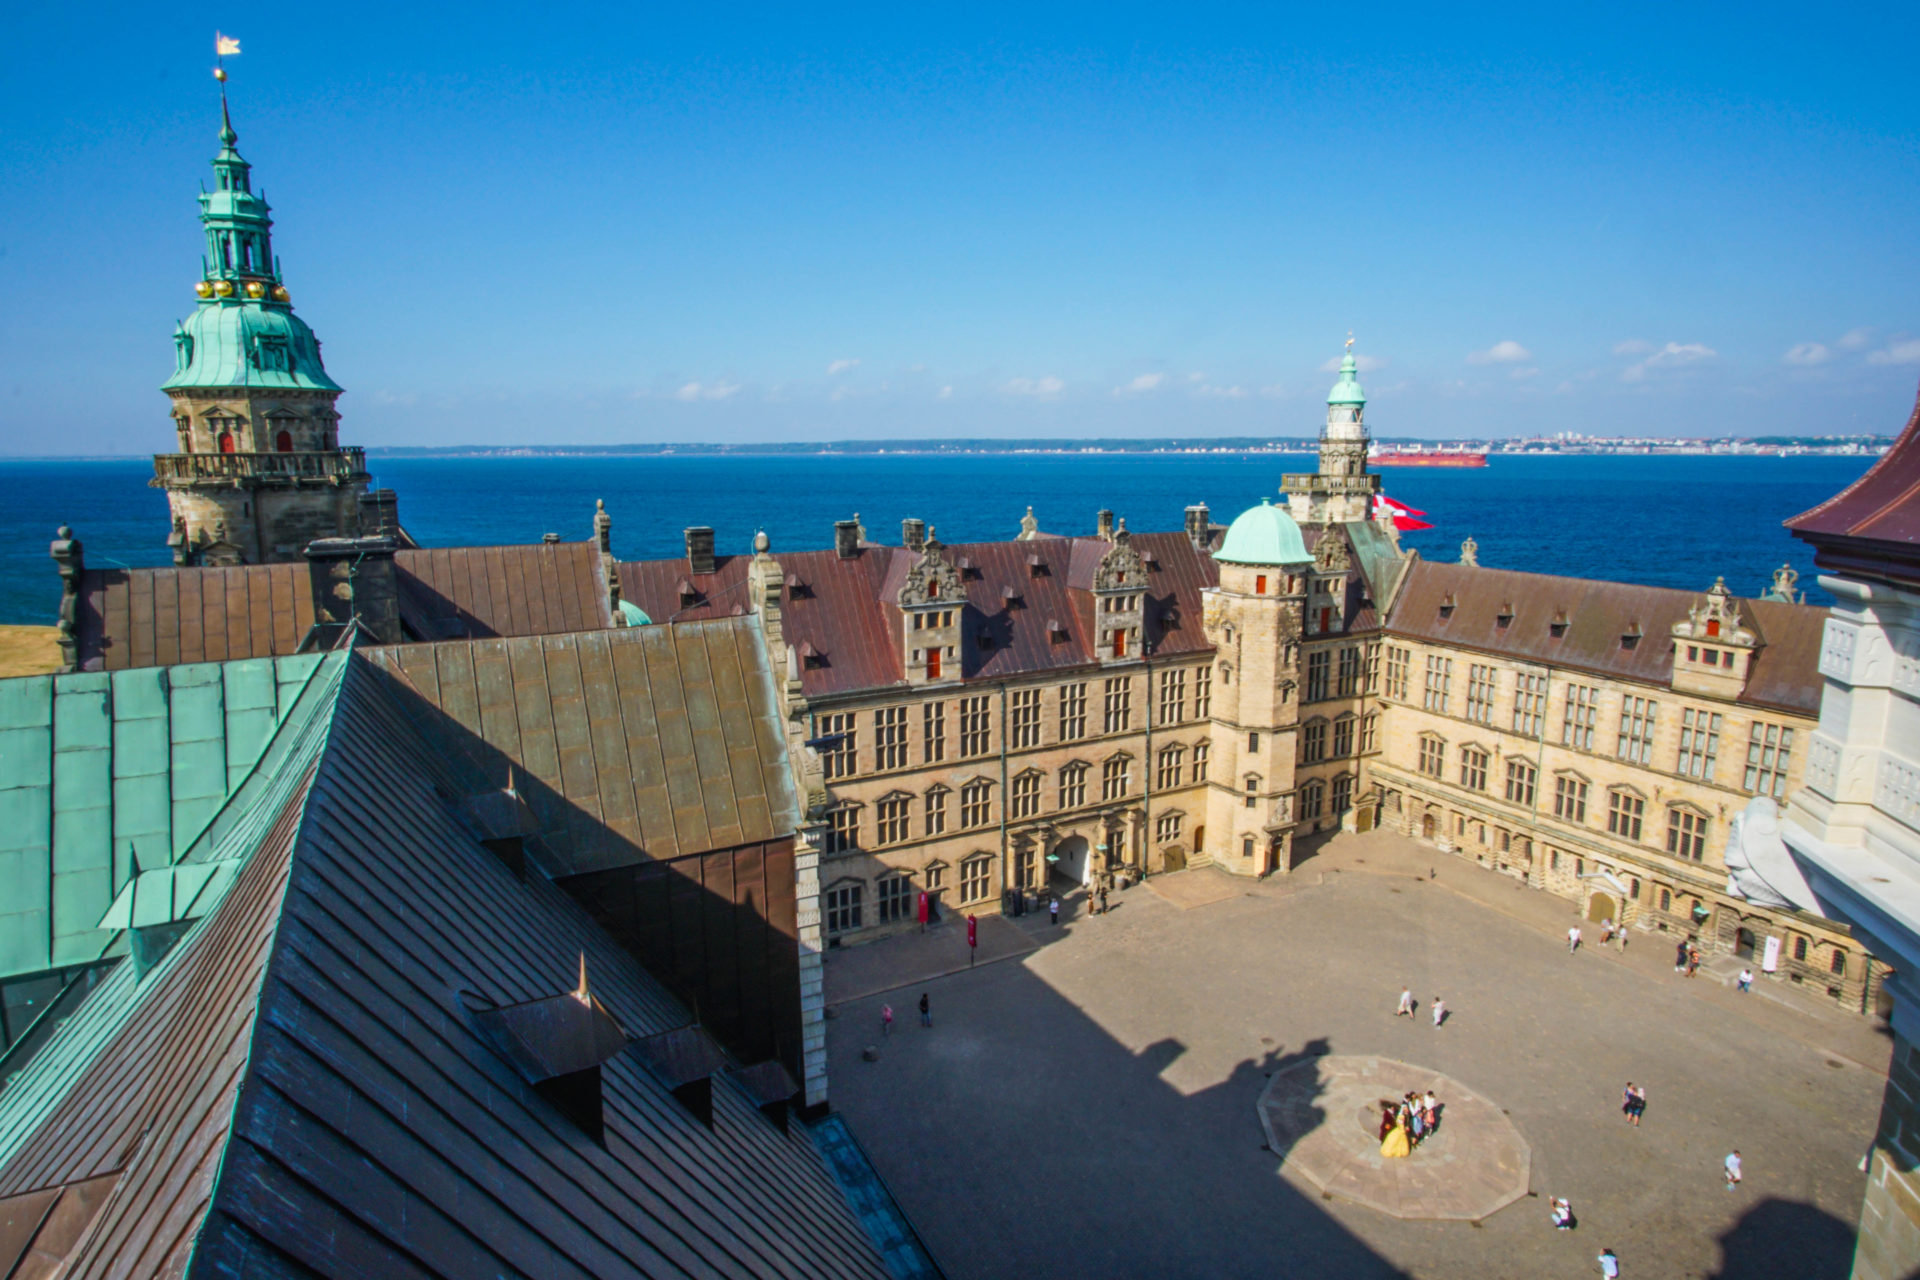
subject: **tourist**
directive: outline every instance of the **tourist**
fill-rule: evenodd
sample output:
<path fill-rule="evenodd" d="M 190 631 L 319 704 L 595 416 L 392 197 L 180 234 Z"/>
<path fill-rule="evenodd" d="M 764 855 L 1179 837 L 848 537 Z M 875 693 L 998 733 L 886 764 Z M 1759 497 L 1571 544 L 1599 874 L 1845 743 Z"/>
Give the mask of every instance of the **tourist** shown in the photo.
<path fill-rule="evenodd" d="M 1383 1144 L 1395 1125 L 1395 1106 L 1391 1101 L 1383 1100 L 1379 1103 L 1382 1112 L 1379 1128 L 1379 1137 Z"/>
<path fill-rule="evenodd" d="M 1396 1016 L 1406 1015 L 1411 1016 L 1414 1012 L 1414 1003 L 1410 988 L 1403 988 L 1396 1011 Z"/>
<path fill-rule="evenodd" d="M 1628 1086 L 1629 1096 L 1627 1113 L 1630 1124 L 1638 1128 L 1646 1107 L 1646 1091 L 1644 1087 L 1635 1087 L 1630 1082 Z"/>
<path fill-rule="evenodd" d="M 1701 955 L 1697 947 L 1689 943 L 1687 949 L 1687 963 L 1685 974 L 1689 979 L 1694 977 L 1701 961 Z"/>
<path fill-rule="evenodd" d="M 1636 1094 L 1633 1083 L 1629 1080 L 1625 1086 L 1623 1092 L 1622 1115 L 1631 1121 Z"/>
<path fill-rule="evenodd" d="M 1574 1226 L 1574 1220 L 1569 1201 L 1563 1197 L 1555 1197 L 1550 1200 L 1551 1214 L 1551 1220 L 1555 1228 L 1559 1230 L 1571 1230 Z"/>
<path fill-rule="evenodd" d="M 1057 895 L 1050 897 L 1049 906 L 1050 925 L 1058 925 L 1060 905 Z"/>
<path fill-rule="evenodd" d="M 1736 1148 L 1724 1160 L 1724 1179 L 1726 1188 L 1730 1193 L 1742 1181 L 1742 1160 L 1739 1152 Z"/>
<path fill-rule="evenodd" d="M 1597 1260 L 1603 1277 L 1607 1280 L 1618 1280 L 1621 1274 L 1619 1261 L 1613 1250 L 1603 1249 Z"/>
<path fill-rule="evenodd" d="M 1569 928 L 1568 933 L 1569 951 L 1570 955 L 1577 951 L 1581 941 L 1581 929 L 1576 925 Z"/>
<path fill-rule="evenodd" d="M 1437 1128 L 1439 1109 L 1437 1100 L 1432 1091 L 1428 1090 L 1425 1094 L 1423 1099 L 1426 1127 L 1429 1133 Z"/>
<path fill-rule="evenodd" d="M 1419 1107 L 1415 1106 L 1408 1109 L 1410 1138 L 1413 1144 L 1417 1145 L 1425 1135 L 1424 1113 Z"/>
<path fill-rule="evenodd" d="M 1607 917 L 1603 922 L 1603 930 L 1602 943 L 1603 947 L 1612 941 L 1614 934 L 1614 924 L 1611 917 Z"/>
<path fill-rule="evenodd" d="M 883 1037 L 890 1036 L 894 1015 L 890 1005 L 883 1005 L 881 1016 L 883 1028 Z"/>
<path fill-rule="evenodd" d="M 1737 991 L 1743 993 L 1749 993 L 1755 976 L 1749 967 L 1743 967 L 1738 976 Z"/>
<path fill-rule="evenodd" d="M 1380 1148 L 1382 1156 L 1388 1158 L 1405 1158 L 1410 1155 L 1411 1145 L 1405 1121 L 1404 1108 L 1395 1110 L 1393 1126 L 1383 1140 Z"/>
<path fill-rule="evenodd" d="M 1683 940 L 1676 944 L 1676 954 L 1674 972 L 1679 973 L 1684 972 L 1687 964 L 1689 949 L 1688 944 Z"/>
<path fill-rule="evenodd" d="M 930 1012 L 930 998 L 928 993 L 923 993 L 919 1002 L 919 1011 L 923 1027 L 931 1028 L 933 1024 Z"/>
<path fill-rule="evenodd" d="M 1099 910 L 1102 915 L 1108 912 L 1108 891 L 1105 887 L 1101 887 L 1098 897 L 1099 903 Z"/>
<path fill-rule="evenodd" d="M 1446 1007 L 1442 999 L 1435 997 L 1431 1004 L 1433 1026 L 1437 1029 L 1442 1025 L 1447 1015 Z"/>

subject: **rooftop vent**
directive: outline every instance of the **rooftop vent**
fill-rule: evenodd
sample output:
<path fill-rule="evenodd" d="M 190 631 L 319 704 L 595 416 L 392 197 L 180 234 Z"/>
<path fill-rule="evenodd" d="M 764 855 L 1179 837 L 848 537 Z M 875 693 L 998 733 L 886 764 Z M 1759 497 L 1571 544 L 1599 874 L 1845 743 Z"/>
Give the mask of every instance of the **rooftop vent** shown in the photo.
<path fill-rule="evenodd" d="M 779 1061 L 768 1060 L 731 1073 L 736 1081 L 761 1111 L 784 1133 L 788 1130 L 790 1104 L 800 1090 L 798 1085 Z"/>
<path fill-rule="evenodd" d="M 977 576 L 974 564 L 970 557 L 959 557 L 956 566 L 963 579 Z"/>
<path fill-rule="evenodd" d="M 1065 625 L 1057 619 L 1049 618 L 1047 624 L 1047 630 L 1050 638 L 1057 642 L 1065 639 L 1067 635 L 1067 630 Z"/>
<path fill-rule="evenodd" d="M 502 1007 L 484 1007 L 484 998 L 465 992 L 462 997 L 482 1033 L 532 1088 L 597 1143 L 603 1140 L 604 1130 L 600 1067 L 623 1051 L 629 1043 L 623 1029 L 588 989 L 586 958 L 581 953 L 579 984 L 572 992 Z"/>
<path fill-rule="evenodd" d="M 1039 554 L 1030 554 L 1027 558 L 1028 573 L 1031 578 L 1038 578 L 1049 575 L 1049 567 Z"/>
<path fill-rule="evenodd" d="M 1642 637 L 1643 631 L 1638 621 L 1631 621 L 1621 636 L 1620 643 L 1623 650 L 1634 650 Z"/>
<path fill-rule="evenodd" d="M 715 544 L 715 532 L 711 526 L 694 526 L 684 529 L 685 544 L 690 573 L 697 575 L 712 574 L 716 569 Z"/>
<path fill-rule="evenodd" d="M 1011 584 L 1003 586 L 1001 593 L 1002 599 L 1010 605 L 1019 603 L 1021 599 L 1019 591 Z"/>
<path fill-rule="evenodd" d="M 1496 616 L 1496 626 L 1501 629 L 1506 629 L 1510 624 L 1514 616 L 1514 608 L 1511 602 L 1504 602 L 1500 606 Z"/>
<path fill-rule="evenodd" d="M 1555 611 L 1549 625 L 1550 634 L 1551 638 L 1562 638 L 1565 634 L 1569 625 L 1568 615 L 1563 608 Z"/>
<path fill-rule="evenodd" d="M 701 596 L 699 591 L 686 579 L 682 577 L 676 585 L 680 603 L 683 608 L 692 606 L 700 600 Z"/>
<path fill-rule="evenodd" d="M 465 798 L 459 805 L 460 815 L 481 845 L 489 850 L 519 879 L 524 880 L 526 864 L 525 849 L 526 838 L 537 831 L 537 824 L 531 811 L 515 789 L 511 775 L 507 787 L 501 790 L 478 793 Z"/>
<path fill-rule="evenodd" d="M 712 1128 L 712 1075 L 726 1064 L 724 1053 L 700 1026 L 694 1025 L 636 1040 L 632 1046 L 632 1053 L 705 1126 Z"/>
<path fill-rule="evenodd" d="M 926 542 L 927 532 L 925 521 L 918 518 L 905 518 L 902 522 L 902 546 L 915 552 L 923 550 Z"/>
<path fill-rule="evenodd" d="M 1456 599 L 1452 592 L 1448 592 L 1442 599 L 1439 605 L 1439 615 L 1442 620 L 1450 619 L 1456 607 Z"/>

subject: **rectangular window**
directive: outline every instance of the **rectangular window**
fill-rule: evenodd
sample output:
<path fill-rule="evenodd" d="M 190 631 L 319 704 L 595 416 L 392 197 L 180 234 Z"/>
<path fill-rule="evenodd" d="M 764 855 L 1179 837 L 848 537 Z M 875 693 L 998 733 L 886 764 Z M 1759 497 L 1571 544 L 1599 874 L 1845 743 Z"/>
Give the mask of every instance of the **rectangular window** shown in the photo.
<path fill-rule="evenodd" d="M 1675 857 L 1699 862 L 1704 859 L 1708 818 L 1703 815 L 1676 807 L 1670 807 L 1668 812 L 1669 824 L 1667 839 L 1667 852 Z"/>
<path fill-rule="evenodd" d="M 1040 795 L 1042 774 L 1036 773 L 1026 773 L 1014 778 L 1012 782 L 1012 818 L 1023 818 L 1036 816 L 1040 810 Z"/>
<path fill-rule="evenodd" d="M 1325 758 L 1327 737 L 1327 723 L 1323 721 L 1312 721 L 1302 727 L 1300 737 L 1300 760 L 1308 764 L 1319 762 Z"/>
<path fill-rule="evenodd" d="M 1427 655 L 1423 704 L 1425 709 L 1444 713 L 1447 709 L 1450 691 L 1452 659 L 1437 655 Z"/>
<path fill-rule="evenodd" d="M 883 924 L 907 920 L 913 915 L 913 893 L 910 879 L 905 876 L 890 876 L 877 881 L 877 905 L 879 922 Z"/>
<path fill-rule="evenodd" d="M 936 786 L 928 791 L 925 796 L 925 834 L 930 837 L 943 834 L 946 830 L 947 800 L 949 793 L 948 788 Z"/>
<path fill-rule="evenodd" d="M 1706 780 L 1712 780 L 1722 722 L 1722 714 L 1684 707 L 1678 759 L 1678 772 L 1690 777 Z"/>
<path fill-rule="evenodd" d="M 907 707 L 881 708 L 874 713 L 875 735 L 875 767 L 877 771 L 885 771 L 907 767 Z"/>
<path fill-rule="evenodd" d="M 1192 779 L 1195 784 L 1205 783 L 1207 780 L 1210 751 L 1210 745 L 1204 741 L 1193 746 L 1193 770 Z"/>
<path fill-rule="evenodd" d="M 1329 668 L 1331 655 L 1328 651 L 1322 650 L 1308 654 L 1305 701 L 1316 701 L 1325 699 L 1328 695 Z"/>
<path fill-rule="evenodd" d="M 820 748 L 824 779 L 829 780 L 850 777 L 857 771 L 857 736 L 854 713 L 826 714 L 818 717 L 817 737 L 838 739 Z"/>
<path fill-rule="evenodd" d="M 1512 728 L 1514 732 L 1537 739 L 1541 735 L 1544 719 L 1546 678 L 1544 674 L 1523 673 L 1516 673 Z"/>
<path fill-rule="evenodd" d="M 1184 669 L 1162 671 L 1160 682 L 1159 718 L 1160 724 L 1177 724 L 1185 719 L 1185 699 L 1186 673 Z"/>
<path fill-rule="evenodd" d="M 1473 748 L 1463 748 L 1460 757 L 1460 783 L 1472 790 L 1482 791 L 1486 789 L 1489 756 L 1487 752 Z"/>
<path fill-rule="evenodd" d="M 1771 796 L 1777 800 L 1783 799 L 1786 788 L 1794 731 L 1788 727 L 1756 721 L 1751 726 L 1743 789 L 1755 794 Z"/>
<path fill-rule="evenodd" d="M 1332 755 L 1337 758 L 1343 758 L 1353 754 L 1355 717 L 1342 715 L 1333 722 Z"/>
<path fill-rule="evenodd" d="M 1177 812 L 1160 816 L 1156 823 L 1156 837 L 1159 842 L 1166 843 L 1178 840 L 1181 831 L 1183 816 Z"/>
<path fill-rule="evenodd" d="M 1104 681 L 1103 733 L 1109 734 L 1126 732 L 1130 729 L 1131 707 L 1131 677 L 1113 677 Z"/>
<path fill-rule="evenodd" d="M 1339 651 L 1335 690 L 1336 696 L 1345 697 L 1352 696 L 1360 690 L 1361 650 L 1356 647 L 1348 647 Z"/>
<path fill-rule="evenodd" d="M 1622 760 L 1642 764 L 1650 763 L 1652 741 L 1657 713 L 1657 702 L 1637 696 L 1625 696 L 1622 703 L 1616 755 Z"/>
<path fill-rule="evenodd" d="M 991 698 L 986 695 L 961 698 L 960 703 L 960 758 L 975 757 L 988 754 L 991 750 Z"/>
<path fill-rule="evenodd" d="M 925 704 L 923 711 L 923 759 L 925 763 L 936 763 L 945 760 L 945 726 L 944 703 L 936 701 Z"/>
<path fill-rule="evenodd" d="M 1041 690 L 1037 689 L 1015 690 L 1011 696 L 1011 723 L 1012 747 L 1018 749 L 1040 746 L 1041 736 Z"/>
<path fill-rule="evenodd" d="M 1564 709 L 1562 745 L 1587 751 L 1593 748 L 1598 699 L 1598 688 L 1578 685 L 1567 688 Z"/>
<path fill-rule="evenodd" d="M 1023 889 L 1031 889 L 1036 887 L 1037 882 L 1036 871 L 1038 859 L 1036 850 L 1032 848 L 1023 848 L 1017 851 L 1015 858 L 1015 867 L 1016 887 Z"/>
<path fill-rule="evenodd" d="M 1609 793 L 1608 829 L 1610 834 L 1637 841 L 1641 838 L 1644 809 L 1644 800 L 1627 792 L 1615 790 Z"/>
<path fill-rule="evenodd" d="M 1193 711 L 1195 719 L 1204 720 L 1210 716 L 1211 670 L 1209 666 L 1194 668 L 1194 692 Z"/>
<path fill-rule="evenodd" d="M 1530 807 L 1534 804 L 1536 771 L 1533 765 L 1522 759 L 1509 759 L 1507 763 L 1505 796 L 1508 801 L 1523 806 Z"/>
<path fill-rule="evenodd" d="M 1354 779 L 1353 775 L 1343 774 L 1333 778 L 1330 795 L 1330 811 L 1334 814 L 1341 814 L 1351 807 L 1351 802 Z"/>
<path fill-rule="evenodd" d="M 1467 718 L 1487 726 L 1493 723 L 1493 710 L 1497 687 L 1497 670 L 1490 665 L 1471 664 L 1467 692 Z"/>
<path fill-rule="evenodd" d="M 1443 776 L 1445 763 L 1445 744 L 1440 738 L 1424 737 L 1420 739 L 1419 758 L 1419 768 L 1422 773 L 1437 778 Z"/>
<path fill-rule="evenodd" d="M 991 820 L 991 785 L 984 781 L 973 781 L 961 788 L 960 824 L 963 829 L 977 828 L 988 825 Z"/>
<path fill-rule="evenodd" d="M 828 827 L 824 835 L 824 852 L 830 854 L 853 851 L 859 847 L 858 830 L 858 818 L 859 810 L 857 806 L 844 806 L 828 811 Z"/>
<path fill-rule="evenodd" d="M 1088 767 L 1085 763 L 1076 763 L 1063 768 L 1060 773 L 1060 808 L 1069 809 L 1080 807 L 1086 803 L 1086 778 Z"/>
<path fill-rule="evenodd" d="M 1087 684 L 1082 682 L 1063 685 L 1060 692 L 1060 737 L 1062 741 L 1078 740 L 1086 736 L 1086 718 Z"/>
<path fill-rule="evenodd" d="M 1381 644 L 1377 641 L 1370 641 L 1365 645 L 1364 693 L 1373 694 L 1378 692 Z"/>
<path fill-rule="evenodd" d="M 987 898 L 991 892 L 991 858 L 981 857 L 963 862 L 961 866 L 960 892 L 962 904 L 978 902 Z"/>
<path fill-rule="evenodd" d="M 1109 801 L 1124 798 L 1130 791 L 1130 760 L 1124 756 L 1118 756 L 1105 762 L 1103 766 L 1103 781 L 1102 792 L 1103 800 Z"/>
<path fill-rule="evenodd" d="M 863 886 L 857 883 L 832 887 L 826 893 L 826 930 L 829 935 L 836 935 L 862 928 L 862 906 Z"/>
<path fill-rule="evenodd" d="M 1386 667 L 1385 697 L 1406 700 L 1408 696 L 1408 675 L 1410 663 L 1410 650 L 1388 645 Z"/>
<path fill-rule="evenodd" d="M 1370 713 L 1361 720 L 1360 750 L 1362 754 L 1371 753 L 1377 750 L 1378 713 Z"/>
<path fill-rule="evenodd" d="M 876 803 L 876 844 L 882 846 L 902 843 L 910 838 L 911 797 L 901 795 L 884 797 Z"/>
<path fill-rule="evenodd" d="M 1159 755 L 1156 786 L 1163 790 L 1178 788 L 1181 784 L 1184 750 L 1177 746 L 1165 748 Z"/>
<path fill-rule="evenodd" d="M 1585 781 L 1566 775 L 1562 775 L 1555 778 L 1555 793 L 1554 814 L 1557 819 L 1574 823 L 1584 823 L 1589 785 Z"/>
<path fill-rule="evenodd" d="M 1302 788 L 1300 794 L 1300 815 L 1303 819 L 1318 818 L 1322 814 L 1324 802 L 1324 790 L 1322 784 L 1315 781 Z"/>

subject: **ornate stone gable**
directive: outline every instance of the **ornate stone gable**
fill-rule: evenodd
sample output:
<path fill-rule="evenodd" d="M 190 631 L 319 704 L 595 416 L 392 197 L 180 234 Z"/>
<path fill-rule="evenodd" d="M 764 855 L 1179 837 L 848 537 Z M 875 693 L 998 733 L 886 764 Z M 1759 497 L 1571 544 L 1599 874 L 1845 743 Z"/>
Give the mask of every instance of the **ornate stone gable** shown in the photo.
<path fill-rule="evenodd" d="M 929 527 L 924 551 L 920 558 L 909 570 L 897 597 L 897 602 L 902 609 L 935 604 L 964 602 L 965 594 L 958 569 L 943 556 L 944 547 L 934 538 L 934 530 Z"/>
<path fill-rule="evenodd" d="M 1347 572 L 1351 567 L 1351 557 L 1345 539 L 1329 531 L 1317 543 L 1314 554 L 1316 567 L 1325 572 Z"/>
<path fill-rule="evenodd" d="M 1116 591 L 1145 588 L 1147 577 L 1144 560 L 1131 543 L 1131 537 L 1122 518 L 1113 535 L 1113 546 L 1102 559 L 1096 570 L 1092 589 L 1097 592 Z"/>
<path fill-rule="evenodd" d="M 1703 599 L 1696 602 L 1688 611 L 1688 621 L 1675 626 L 1672 633 L 1677 637 L 1695 639 L 1711 639 L 1718 643 L 1734 646 L 1751 646 L 1757 642 L 1757 634 L 1744 625 L 1740 603 L 1727 588 L 1723 577 L 1718 577 Z"/>

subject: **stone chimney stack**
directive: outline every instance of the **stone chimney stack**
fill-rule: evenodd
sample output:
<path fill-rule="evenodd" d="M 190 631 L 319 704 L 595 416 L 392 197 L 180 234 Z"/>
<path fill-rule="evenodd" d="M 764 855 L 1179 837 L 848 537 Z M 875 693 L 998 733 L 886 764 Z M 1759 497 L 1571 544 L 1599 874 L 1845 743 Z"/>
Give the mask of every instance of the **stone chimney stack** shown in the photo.
<path fill-rule="evenodd" d="M 859 554 L 860 534 L 860 526 L 857 519 L 835 521 L 834 530 L 834 547 L 837 556 L 842 559 L 855 558 Z"/>
<path fill-rule="evenodd" d="M 398 542 L 390 537 L 316 539 L 306 547 L 317 624 L 343 628 L 356 619 L 375 643 L 396 643 L 403 639 L 399 616 L 397 580 L 394 558 Z"/>
<path fill-rule="evenodd" d="M 1109 509 L 1101 509 L 1097 515 L 1097 536 L 1104 540 L 1112 541 L 1114 532 L 1114 513 Z"/>
<path fill-rule="evenodd" d="M 1188 506 L 1185 511 L 1185 530 L 1190 541 L 1196 549 L 1204 549 L 1209 545 L 1211 538 L 1210 512 L 1205 503 Z"/>
<path fill-rule="evenodd" d="M 902 543 L 905 548 L 917 552 L 924 549 L 926 534 L 926 528 L 924 520 L 916 518 L 907 518 L 902 520 Z"/>
<path fill-rule="evenodd" d="M 359 496 L 359 532 L 362 537 L 399 537 L 400 529 L 397 512 L 397 492 L 391 489 L 383 488 L 369 491 Z"/>
<path fill-rule="evenodd" d="M 83 548 L 70 527 L 62 525 L 56 530 L 56 538 L 50 546 L 50 555 L 55 561 L 62 585 L 62 596 L 57 619 L 57 642 L 62 654 L 61 671 L 78 671 L 77 642 L 77 626 L 81 575 L 84 571 Z"/>
<path fill-rule="evenodd" d="M 690 572 L 696 575 L 709 574 L 715 572 L 715 532 L 710 526 L 695 526 L 684 529 L 685 542 Z"/>

